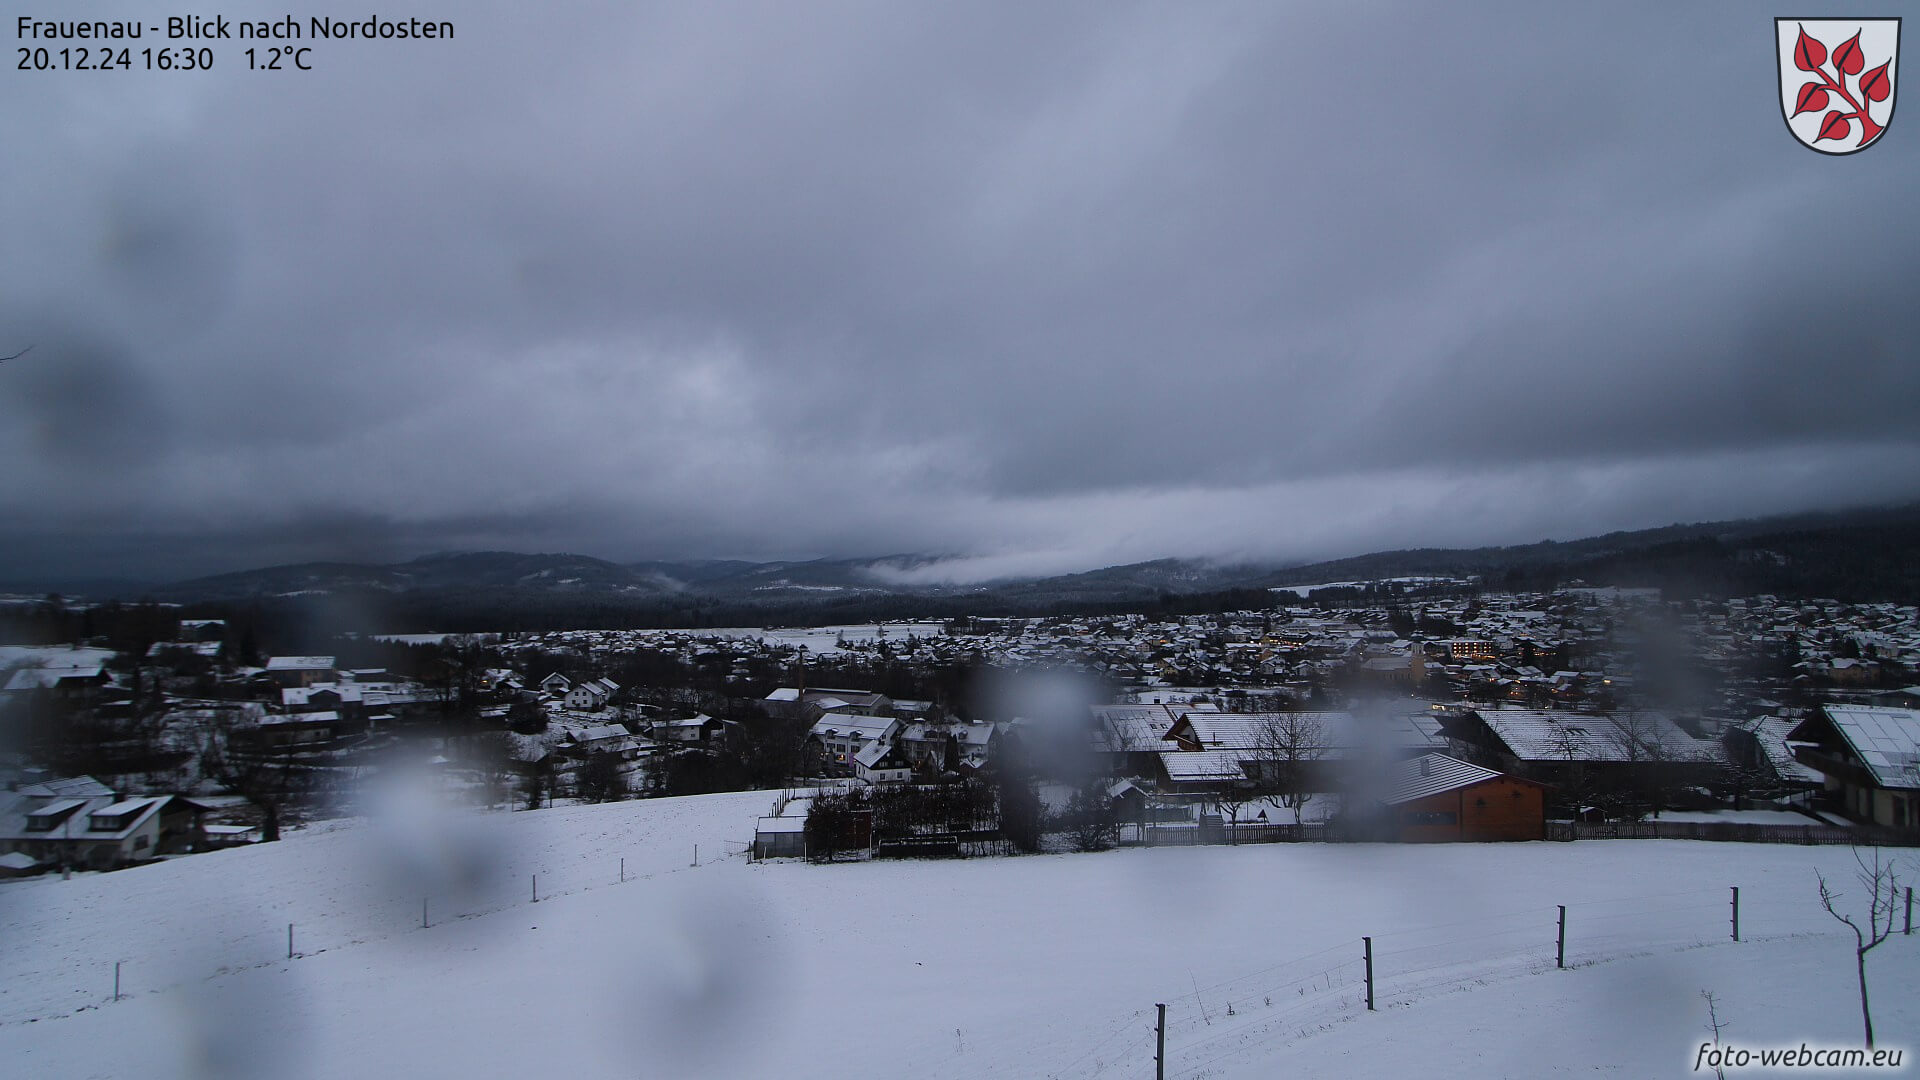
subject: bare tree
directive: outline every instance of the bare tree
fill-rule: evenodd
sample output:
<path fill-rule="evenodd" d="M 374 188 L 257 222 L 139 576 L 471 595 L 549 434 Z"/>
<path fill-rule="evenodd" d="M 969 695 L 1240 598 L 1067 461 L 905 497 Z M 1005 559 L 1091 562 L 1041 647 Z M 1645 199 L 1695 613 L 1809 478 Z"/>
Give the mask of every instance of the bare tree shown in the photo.
<path fill-rule="evenodd" d="M 1629 783 L 1634 790 L 1633 799 L 1636 819 L 1650 809 L 1656 818 L 1666 807 L 1673 784 L 1673 756 L 1665 741 L 1667 733 L 1663 718 L 1634 706 L 1630 706 L 1613 717 L 1612 740 L 1629 768 Z"/>
<path fill-rule="evenodd" d="M 1259 725 L 1254 737 L 1253 776 L 1261 797 L 1296 813 L 1296 821 L 1316 792 L 1316 763 L 1325 753 L 1325 729 L 1319 717 L 1309 712 L 1285 712 L 1271 715 Z"/>
<path fill-rule="evenodd" d="M 543 799 L 551 803 L 552 789 L 555 782 L 551 757 L 542 752 L 539 756 L 525 761 L 520 779 L 519 792 L 524 810 L 539 810 Z"/>
<path fill-rule="evenodd" d="M 1721 1035 L 1724 1028 L 1731 1025 L 1722 1022 L 1718 1017 L 1716 995 L 1712 992 L 1702 988 L 1701 994 L 1706 1003 L 1708 1011 L 1708 1025 L 1713 1035 L 1713 1045 L 1717 1050 L 1721 1044 Z M 1724 1080 L 1725 1074 L 1724 1065 L 1715 1063 L 1715 1080 Z"/>
<path fill-rule="evenodd" d="M 462 762 L 480 782 L 481 793 L 490 809 L 495 807 L 510 794 L 515 767 L 516 744 L 506 732 L 482 732 L 460 742 Z"/>
<path fill-rule="evenodd" d="M 1563 722 L 1554 724 L 1549 740 L 1552 755 L 1566 763 L 1566 769 L 1559 779 L 1556 794 L 1566 805 L 1570 817 L 1576 819 L 1595 799 L 1594 785 L 1588 774 L 1588 765 L 1592 754 L 1586 736 L 1575 730 L 1575 726 Z"/>
<path fill-rule="evenodd" d="M 1875 847 L 1870 863 L 1856 847 L 1852 853 L 1859 868 L 1856 877 L 1869 893 L 1864 927 L 1851 914 L 1844 914 L 1836 907 L 1842 895 L 1834 892 L 1822 876 L 1816 871 L 1822 905 L 1830 915 L 1853 931 L 1856 939 L 1856 965 L 1866 1047 L 1872 1050 L 1874 1042 L 1866 969 L 1866 955 L 1886 940 L 1893 932 L 1897 896 L 1900 886 L 1895 863 Z"/>
<path fill-rule="evenodd" d="M 279 841 L 282 823 L 291 804 L 316 790 L 315 769 L 286 752 L 273 755 L 261 741 L 259 722 L 237 710 L 219 710 L 203 729 L 199 740 L 199 762 L 201 775 L 227 792 L 244 798 L 261 816 L 262 842 Z"/>
<path fill-rule="evenodd" d="M 600 750 L 591 754 L 577 772 L 576 789 L 580 797 L 590 802 L 601 803 L 626 799 L 630 794 L 627 778 L 622 771 L 618 755 Z"/>
<path fill-rule="evenodd" d="M 1087 852 L 1107 850 L 1118 842 L 1119 820 L 1114 800 L 1109 792 L 1109 782 L 1094 776 L 1080 785 L 1075 791 L 1066 809 L 1065 822 L 1076 851 Z"/>

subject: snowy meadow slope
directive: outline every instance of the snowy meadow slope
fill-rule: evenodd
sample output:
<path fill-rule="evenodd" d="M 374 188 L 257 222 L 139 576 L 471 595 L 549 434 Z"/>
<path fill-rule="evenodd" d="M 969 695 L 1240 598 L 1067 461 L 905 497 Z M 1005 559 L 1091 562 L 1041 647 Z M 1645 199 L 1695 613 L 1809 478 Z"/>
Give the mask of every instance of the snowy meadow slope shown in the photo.
<path fill-rule="evenodd" d="M 1817 907 L 1815 867 L 1858 899 L 1847 849 L 1632 841 L 1441 847 L 1279 845 L 862 865 L 748 864 L 736 850 L 770 796 L 745 793 L 511 814 L 410 814 L 122 873 L 0 885 L 0 1058 L 21 1076 L 821 1077 L 1150 1076 L 1152 1004 L 1169 1003 L 1169 1076 L 1364 1075 L 1663 1075 L 1688 1071 L 1706 1019 L 1700 989 L 1714 989 L 1740 1043 L 1858 1043 L 1849 937 Z M 1893 939 L 1871 958 L 1881 1045 L 1908 1046 L 1920 1015 L 1920 937 Z M 1364 1012 L 1360 936 L 1374 936 L 1380 1012 Z M 1569 905 L 1568 969 L 1553 969 L 1557 904 Z M 1728 886 L 1742 887 L 1742 943 L 1728 940 Z M 114 961 L 123 961 L 123 1000 L 110 1002 Z M 286 959 L 286 923 L 300 955 Z"/>

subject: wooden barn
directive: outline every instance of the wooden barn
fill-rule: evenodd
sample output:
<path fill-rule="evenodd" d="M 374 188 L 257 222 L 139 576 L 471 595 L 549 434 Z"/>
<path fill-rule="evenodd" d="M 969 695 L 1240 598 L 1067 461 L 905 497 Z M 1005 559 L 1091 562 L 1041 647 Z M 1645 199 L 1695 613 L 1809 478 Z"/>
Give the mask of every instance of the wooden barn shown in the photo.
<path fill-rule="evenodd" d="M 1392 837 L 1405 842 L 1540 840 L 1545 838 L 1545 785 L 1474 765 L 1442 754 L 1432 753 L 1396 764 L 1385 805 Z"/>

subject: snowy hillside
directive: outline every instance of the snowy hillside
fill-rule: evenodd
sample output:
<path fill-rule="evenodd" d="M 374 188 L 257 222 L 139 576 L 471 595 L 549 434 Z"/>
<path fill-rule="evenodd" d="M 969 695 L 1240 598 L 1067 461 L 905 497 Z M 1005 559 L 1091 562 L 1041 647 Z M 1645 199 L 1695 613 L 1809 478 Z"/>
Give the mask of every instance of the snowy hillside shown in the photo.
<path fill-rule="evenodd" d="M 1418 848 L 1360 845 L 1172 849 L 944 862 L 750 864 L 735 854 L 770 797 L 746 793 L 497 815 L 397 813 L 381 827 L 355 826 L 108 875 L 0 884 L 0 1059 L 17 1076 L 608 1077 L 1150 1077 L 1153 1003 L 1169 1003 L 1169 1077 L 1671 1075 L 1690 1072 L 1711 988 L 1739 1044 L 1858 1043 L 1849 936 L 1818 909 L 1812 874 L 1818 866 L 1857 900 L 1847 849 L 1630 841 Z M 1870 958 L 1882 1045 L 1908 1046 L 1920 1020 L 1920 938 L 1895 938 Z M 1364 1012 L 1360 936 L 1374 936 L 1379 1012 Z M 1568 971 L 1553 970 L 1556 904 L 1569 905 Z M 1742 887 L 1742 943 L 1728 940 L 1730 885 Z M 111 1002 L 114 961 L 122 961 L 123 1000 Z M 289 921 L 299 957 L 286 959 Z"/>

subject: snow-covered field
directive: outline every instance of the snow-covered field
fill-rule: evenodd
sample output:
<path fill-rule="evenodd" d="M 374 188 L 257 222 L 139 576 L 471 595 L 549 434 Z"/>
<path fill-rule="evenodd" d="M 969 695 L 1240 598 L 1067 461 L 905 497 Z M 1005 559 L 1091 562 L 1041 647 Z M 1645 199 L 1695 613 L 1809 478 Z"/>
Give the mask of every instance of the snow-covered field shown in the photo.
<path fill-rule="evenodd" d="M 825 655 L 838 653 L 840 641 L 855 642 L 871 641 L 886 638 L 899 641 L 911 636 L 932 637 L 944 634 L 944 624 L 939 622 L 893 622 L 885 623 L 851 624 L 820 627 L 771 629 L 759 628 L 724 628 L 672 631 L 710 637 L 757 639 L 772 645 L 804 646 L 812 653 Z"/>
<path fill-rule="evenodd" d="M 746 793 L 509 814 L 399 814 L 380 826 L 352 825 L 116 874 L 0 884 L 0 1060 L 17 1076 L 811 1077 L 1150 1076 L 1153 1003 L 1169 1003 L 1169 1077 L 1674 1075 L 1689 1071 L 1706 1028 L 1701 989 L 1714 990 L 1731 1039 L 1745 1045 L 1858 1042 L 1849 935 L 1819 910 L 1812 876 L 1817 866 L 1857 901 L 1847 849 L 1641 841 L 1428 847 L 1286 845 L 1168 849 L 945 862 L 751 864 L 734 854 L 771 796 Z M 1920 1020 L 1920 938 L 1894 938 L 1870 959 L 1882 1045 L 1908 1046 Z M 1379 1012 L 1364 1012 L 1360 936 L 1374 936 Z M 1553 969 L 1556 904 L 1569 905 L 1568 971 Z M 1728 940 L 1728 886 L 1742 887 L 1742 943 Z M 114 961 L 123 961 L 123 1000 L 110 1002 Z M 286 960 L 286 923 L 294 922 L 298 959 Z"/>
<path fill-rule="evenodd" d="M 940 622 L 888 622 L 776 629 L 743 627 L 670 629 L 632 632 L 636 634 L 681 635 L 715 638 L 755 639 L 771 644 L 793 647 L 806 646 L 810 652 L 825 655 L 838 653 L 840 642 L 865 642 L 885 638 L 903 640 L 910 636 L 928 637 L 943 635 L 945 624 Z M 440 643 L 451 634 L 428 633 L 376 635 L 377 639 L 412 644 Z"/>

